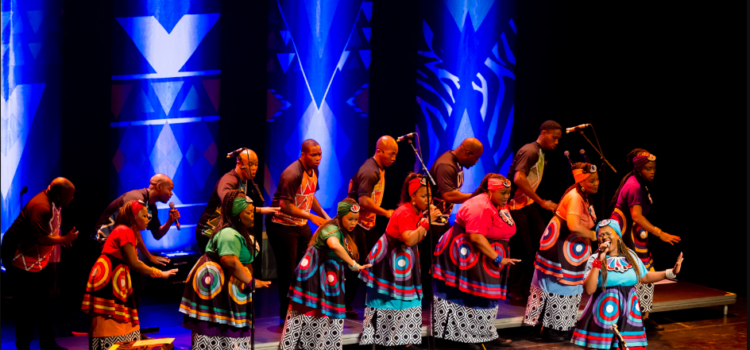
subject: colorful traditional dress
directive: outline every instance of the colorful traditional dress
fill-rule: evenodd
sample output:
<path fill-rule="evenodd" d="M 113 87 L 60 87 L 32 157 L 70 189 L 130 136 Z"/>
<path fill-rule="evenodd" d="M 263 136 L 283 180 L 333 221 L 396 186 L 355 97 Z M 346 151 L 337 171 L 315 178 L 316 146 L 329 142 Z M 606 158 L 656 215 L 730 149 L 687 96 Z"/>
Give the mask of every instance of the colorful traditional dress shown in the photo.
<path fill-rule="evenodd" d="M 366 306 L 363 332 L 359 345 L 375 344 L 390 347 L 421 343 L 422 309 L 422 291 L 418 245 L 410 247 L 404 243 L 403 232 L 417 230 L 423 217 L 417 213 L 411 203 L 405 203 L 396 209 L 390 219 L 385 232 L 370 251 L 366 264 L 373 264 L 371 268 L 361 270 L 359 278 L 367 284 Z M 423 228 L 429 227 L 425 221 Z"/>
<path fill-rule="evenodd" d="M 623 242 L 632 250 L 634 250 L 638 257 L 642 262 L 648 271 L 654 271 L 652 256 L 648 247 L 649 233 L 639 225 L 633 221 L 630 212 L 630 208 L 636 205 L 642 206 L 642 215 L 646 216 L 650 211 L 652 200 L 647 187 L 639 182 L 636 176 L 630 176 L 622 187 L 616 202 L 615 210 L 612 214 L 611 219 L 616 220 L 622 229 Z M 652 308 L 654 289 L 654 283 L 644 284 L 638 283 L 636 287 L 638 291 L 640 302 L 644 312 L 650 312 Z"/>
<path fill-rule="evenodd" d="M 434 313 L 433 320 L 435 337 L 465 343 L 484 343 L 498 338 L 494 322 L 496 318 L 500 299 L 505 299 L 508 269 L 502 265 L 498 266 L 488 257 L 481 253 L 470 240 L 470 233 L 479 234 L 485 236 L 494 250 L 503 258 L 510 256 L 508 241 L 516 232 L 515 224 L 511 217 L 507 206 L 498 210 L 492 203 L 488 194 L 484 193 L 471 198 L 463 203 L 457 214 L 454 226 L 440 238 L 434 253 L 435 261 L 433 275 L 435 279 L 434 292 Z"/>
<path fill-rule="evenodd" d="M 575 326 L 579 304 L 583 290 L 582 286 L 585 279 L 585 264 L 591 253 L 590 239 L 579 237 L 568 229 L 566 218 L 568 214 L 575 214 L 581 218 L 580 223 L 583 227 L 590 229 L 594 227 L 596 220 L 593 208 L 579 193 L 577 189 L 573 189 L 564 196 L 556 211 L 555 215 L 550 221 L 540 241 L 540 249 L 536 255 L 535 270 L 530 290 L 530 295 L 527 305 L 524 323 L 531 325 L 536 325 L 541 315 L 543 327 L 560 331 L 569 331 Z"/>
<path fill-rule="evenodd" d="M 212 235 L 206 247 L 206 252 L 194 266 L 188 276 L 179 311 L 184 313 L 183 326 L 192 331 L 192 349 L 249 349 L 251 330 L 251 308 L 252 296 L 247 286 L 224 269 L 221 263 L 221 257 L 227 255 L 237 256 L 249 275 L 249 266 L 257 254 L 257 249 L 253 249 L 254 255 L 248 246 L 246 239 L 235 229 L 227 227 Z"/>
<path fill-rule="evenodd" d="M 636 271 L 628 262 L 624 255 L 615 257 L 607 257 L 607 282 L 606 289 L 602 291 L 601 276 L 598 277 L 596 292 L 590 297 L 583 314 L 577 324 L 573 333 L 572 343 L 588 348 L 599 349 L 619 349 L 619 341 L 611 326 L 615 324 L 630 350 L 645 349 L 647 342 L 644 328 L 641 317 L 641 312 L 637 291 L 635 287 L 639 279 L 646 275 L 648 271 L 640 261 L 636 261 L 639 266 L 640 276 L 636 276 Z M 588 260 L 585 271 L 586 277 L 590 273 L 594 259 L 598 259 L 600 253 L 595 253 Z"/>
<path fill-rule="evenodd" d="M 279 347 L 282 350 L 340 350 L 342 346 L 341 340 L 345 316 L 344 263 L 328 246 L 326 242 L 328 238 L 335 237 L 349 253 L 349 245 L 354 242 L 345 242 L 340 228 L 334 224 L 329 224 L 320 228 L 314 242 L 307 250 L 304 256 L 294 271 L 294 278 L 288 292 L 290 303 Z"/>
<path fill-rule="evenodd" d="M 130 243 L 135 249 L 137 245 L 136 234 L 128 227 L 120 224 L 107 237 L 101 254 L 95 263 L 90 272 L 82 304 L 82 311 L 90 315 L 89 344 L 89 350 L 107 350 L 116 342 L 122 342 L 140 340 L 140 328 L 136 303 L 132 293 L 133 292 L 129 268 L 124 261 L 120 248 Z"/>

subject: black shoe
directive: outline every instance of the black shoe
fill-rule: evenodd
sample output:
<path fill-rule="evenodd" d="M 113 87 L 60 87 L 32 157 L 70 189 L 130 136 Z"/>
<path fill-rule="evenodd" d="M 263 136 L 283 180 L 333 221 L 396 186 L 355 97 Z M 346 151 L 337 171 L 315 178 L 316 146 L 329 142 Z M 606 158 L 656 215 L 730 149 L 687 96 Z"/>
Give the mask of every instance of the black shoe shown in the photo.
<path fill-rule="evenodd" d="M 566 340 L 560 332 L 550 328 L 543 328 L 542 333 L 542 338 L 550 342 L 563 342 Z"/>
<path fill-rule="evenodd" d="M 660 325 L 653 320 L 650 317 L 648 318 L 643 319 L 643 323 L 647 331 L 663 331 L 664 327 Z"/>

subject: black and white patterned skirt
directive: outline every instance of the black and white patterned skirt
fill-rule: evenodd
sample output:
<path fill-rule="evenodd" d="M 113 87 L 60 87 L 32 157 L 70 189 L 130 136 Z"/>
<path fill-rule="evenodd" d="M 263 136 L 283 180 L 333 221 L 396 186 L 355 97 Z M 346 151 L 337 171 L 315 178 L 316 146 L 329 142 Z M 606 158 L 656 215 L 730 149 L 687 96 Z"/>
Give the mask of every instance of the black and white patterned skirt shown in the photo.
<path fill-rule="evenodd" d="M 301 314 L 292 308 L 290 308 L 287 314 L 281 341 L 279 343 L 279 350 L 342 350 L 342 344 L 341 340 L 343 333 L 344 319 L 339 319 L 328 317 L 314 317 Z"/>
<path fill-rule="evenodd" d="M 542 317 L 542 326 L 548 328 L 560 331 L 567 331 L 572 329 L 576 326 L 578 310 L 581 298 L 581 294 L 571 295 L 560 295 L 547 292 L 535 286 L 531 286 L 529 298 L 524 319 L 524 323 L 534 326 L 538 324 L 540 316 Z"/>
<path fill-rule="evenodd" d="M 130 333 L 123 335 L 119 336 L 105 337 L 89 337 L 89 350 L 107 350 L 114 344 L 120 342 L 127 342 L 140 340 L 140 330 L 137 330 Z"/>
<path fill-rule="evenodd" d="M 494 323 L 497 316 L 498 306 L 490 309 L 476 309 L 456 304 L 446 300 L 437 297 L 433 297 L 434 302 L 433 333 L 436 338 L 465 343 L 484 343 L 497 339 L 498 335 Z"/>
<path fill-rule="evenodd" d="M 636 286 L 636 290 L 639 300 L 640 307 L 640 311 L 644 313 L 646 312 L 650 312 L 652 309 L 654 294 L 654 290 L 655 286 L 653 283 L 645 284 L 638 283 Z"/>
<path fill-rule="evenodd" d="M 194 350 L 242 350 L 250 348 L 251 337 L 238 337 L 216 336 L 211 336 L 203 335 L 192 331 L 192 337 L 191 348 Z"/>
<path fill-rule="evenodd" d="M 394 310 L 365 307 L 364 329 L 360 341 L 359 345 L 370 345 L 374 344 L 389 347 L 402 346 L 410 344 L 421 344 L 422 311 L 420 306 L 401 310 Z"/>

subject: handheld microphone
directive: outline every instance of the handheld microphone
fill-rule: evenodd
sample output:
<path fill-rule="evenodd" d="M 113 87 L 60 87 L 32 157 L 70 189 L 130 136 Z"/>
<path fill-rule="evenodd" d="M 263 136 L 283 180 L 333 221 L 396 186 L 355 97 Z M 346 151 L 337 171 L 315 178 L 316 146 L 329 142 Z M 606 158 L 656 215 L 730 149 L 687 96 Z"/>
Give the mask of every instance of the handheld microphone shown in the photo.
<path fill-rule="evenodd" d="M 580 124 L 580 125 L 572 127 L 566 128 L 566 133 L 569 133 L 581 130 L 587 127 L 591 126 L 591 124 Z"/>
<path fill-rule="evenodd" d="M 579 152 L 582 157 L 583 157 L 585 162 L 588 163 L 590 163 L 589 159 L 587 158 L 586 153 L 584 149 L 581 149 Z"/>
<path fill-rule="evenodd" d="M 603 245 L 599 247 L 597 251 L 600 253 L 601 253 L 607 250 L 611 244 L 611 243 L 612 242 L 608 241 L 603 244 Z"/>
<path fill-rule="evenodd" d="M 178 219 L 175 219 L 175 224 L 178 230 L 182 229 Z M 169 203 L 170 211 L 175 209 L 175 205 L 174 202 L 171 202 Z"/>
<path fill-rule="evenodd" d="M 570 153 L 567 149 L 566 151 L 565 149 L 564 154 L 566 157 L 569 163 L 569 166 L 572 167 L 572 162 L 570 158 L 569 157 Z"/>
<path fill-rule="evenodd" d="M 413 139 L 416 134 L 416 132 L 412 132 L 402 136 L 398 137 L 396 141 L 399 142 L 401 142 L 407 139 Z"/>
<path fill-rule="evenodd" d="M 226 157 L 229 158 L 235 157 L 245 149 L 244 147 L 228 153 Z"/>

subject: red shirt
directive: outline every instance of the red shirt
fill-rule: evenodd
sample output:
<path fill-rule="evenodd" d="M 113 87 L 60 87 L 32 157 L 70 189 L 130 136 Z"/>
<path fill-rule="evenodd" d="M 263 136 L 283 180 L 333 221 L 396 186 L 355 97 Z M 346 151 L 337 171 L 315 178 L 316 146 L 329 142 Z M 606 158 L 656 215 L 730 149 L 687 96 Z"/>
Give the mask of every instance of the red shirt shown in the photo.
<path fill-rule="evenodd" d="M 483 193 L 468 200 L 461 205 L 456 217 L 456 222 L 464 227 L 466 233 L 473 233 L 480 234 L 489 239 L 496 240 L 509 240 L 516 232 L 516 226 L 509 214 L 507 205 L 499 210 L 493 205 L 487 193 Z M 503 218 L 499 215 L 502 210 Z"/>
<path fill-rule="evenodd" d="M 121 260 L 123 259 L 120 248 L 129 243 L 135 248 L 137 247 L 137 241 L 135 233 L 128 226 L 120 225 L 115 228 L 106 239 L 103 247 L 102 254 L 106 254 Z"/>
<path fill-rule="evenodd" d="M 404 241 L 402 234 L 403 232 L 417 229 L 419 223 L 422 218 L 422 216 L 416 213 L 411 204 L 412 203 L 406 203 L 401 205 L 394 211 L 386 228 L 386 234 L 399 240 Z"/>

